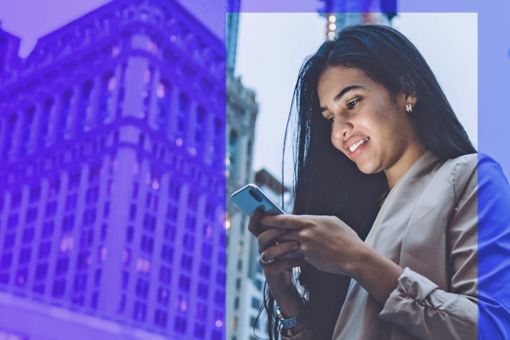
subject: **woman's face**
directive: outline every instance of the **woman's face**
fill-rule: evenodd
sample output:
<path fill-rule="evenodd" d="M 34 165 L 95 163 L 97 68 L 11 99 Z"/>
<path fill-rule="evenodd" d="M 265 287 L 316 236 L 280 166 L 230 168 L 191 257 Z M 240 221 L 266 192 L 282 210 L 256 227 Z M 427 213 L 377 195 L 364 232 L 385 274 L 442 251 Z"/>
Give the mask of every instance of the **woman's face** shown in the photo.
<path fill-rule="evenodd" d="M 331 139 L 333 146 L 355 162 L 360 171 L 369 174 L 385 171 L 387 177 L 394 175 L 398 178 L 417 158 L 417 152 L 421 150 L 423 155 L 423 148 L 417 140 L 412 124 L 405 109 L 407 103 L 413 105 L 417 102 L 415 96 L 407 96 L 402 93 L 392 99 L 388 90 L 382 85 L 372 80 L 361 69 L 338 66 L 326 68 L 320 77 L 317 90 L 323 117 L 331 122 Z M 392 182 L 390 177 L 387 182 Z"/>

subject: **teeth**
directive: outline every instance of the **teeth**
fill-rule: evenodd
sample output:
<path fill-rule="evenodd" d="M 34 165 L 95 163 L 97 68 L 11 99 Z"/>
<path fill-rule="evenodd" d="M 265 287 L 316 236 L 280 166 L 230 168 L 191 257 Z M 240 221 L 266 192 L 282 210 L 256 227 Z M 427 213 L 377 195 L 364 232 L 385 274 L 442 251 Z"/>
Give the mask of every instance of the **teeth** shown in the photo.
<path fill-rule="evenodd" d="M 359 146 L 360 146 L 367 141 L 368 141 L 368 137 L 365 138 L 357 142 L 349 147 L 349 151 L 352 153 L 356 151 Z"/>

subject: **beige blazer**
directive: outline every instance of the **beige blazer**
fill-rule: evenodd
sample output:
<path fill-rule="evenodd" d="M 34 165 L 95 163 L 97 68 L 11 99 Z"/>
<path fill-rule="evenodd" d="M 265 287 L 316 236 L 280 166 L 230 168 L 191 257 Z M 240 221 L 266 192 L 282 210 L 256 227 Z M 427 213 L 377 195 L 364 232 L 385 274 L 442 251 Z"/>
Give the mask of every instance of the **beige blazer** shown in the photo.
<path fill-rule="evenodd" d="M 383 305 L 371 297 L 366 290 L 353 280 L 336 324 L 333 339 L 360 340 L 390 339 L 394 340 L 415 339 L 463 339 L 477 339 L 477 154 L 466 155 L 445 162 L 441 161 L 431 152 L 427 152 L 400 178 L 387 197 L 365 242 L 405 269 L 399 278 L 398 285 Z M 290 339 L 314 339 L 313 335 L 306 332 Z"/>

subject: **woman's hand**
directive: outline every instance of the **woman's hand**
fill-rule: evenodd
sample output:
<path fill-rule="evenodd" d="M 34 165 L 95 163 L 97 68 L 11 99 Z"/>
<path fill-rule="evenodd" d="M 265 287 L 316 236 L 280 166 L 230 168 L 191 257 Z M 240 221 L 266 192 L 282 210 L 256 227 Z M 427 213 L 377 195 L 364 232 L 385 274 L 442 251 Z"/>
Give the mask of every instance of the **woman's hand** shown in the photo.
<path fill-rule="evenodd" d="M 251 233 L 258 238 L 260 257 L 260 262 L 262 266 L 268 287 L 273 297 L 280 301 L 290 294 L 294 297 L 295 293 L 295 289 L 292 283 L 292 268 L 304 265 L 304 262 L 296 252 L 299 243 L 291 241 L 289 242 L 278 239 L 287 232 L 284 230 L 280 230 L 263 226 L 260 221 L 263 215 L 261 211 L 257 210 L 250 218 L 248 228 Z M 266 254 L 277 254 L 274 258 Z"/>
<path fill-rule="evenodd" d="M 277 216 L 264 216 L 260 222 L 264 225 L 280 233 L 279 240 L 290 242 L 298 242 L 299 247 L 299 251 L 307 262 L 322 271 L 347 275 L 354 276 L 354 272 L 360 259 L 360 251 L 367 246 L 349 226 L 335 216 L 289 215 L 279 215 Z M 271 258 L 275 256 L 280 256 L 277 250 L 267 249 L 262 255 L 266 258 Z"/>
<path fill-rule="evenodd" d="M 326 272 L 343 274 L 354 278 L 377 300 L 384 303 L 390 293 L 397 285 L 397 280 L 402 271 L 401 267 L 378 253 L 372 248 L 364 243 L 350 227 L 338 218 L 333 216 L 289 215 L 280 215 L 276 216 L 265 216 L 259 221 L 264 225 L 272 229 L 274 234 L 279 233 L 278 240 L 288 242 L 299 242 L 298 254 L 302 254 L 306 262 L 321 270 Z M 279 250 L 272 247 L 263 252 L 261 256 L 266 259 L 283 256 Z"/>

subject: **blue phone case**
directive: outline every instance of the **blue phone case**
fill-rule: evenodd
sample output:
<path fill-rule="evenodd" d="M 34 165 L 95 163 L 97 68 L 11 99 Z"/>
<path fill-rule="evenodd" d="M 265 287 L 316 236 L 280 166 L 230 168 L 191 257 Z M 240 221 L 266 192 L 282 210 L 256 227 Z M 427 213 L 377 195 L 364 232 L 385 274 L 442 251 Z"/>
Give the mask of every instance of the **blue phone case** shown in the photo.
<path fill-rule="evenodd" d="M 260 188 L 253 184 L 249 184 L 234 192 L 231 196 L 232 201 L 247 215 L 251 215 L 257 208 L 261 208 L 265 213 L 271 215 L 275 215 L 284 214 L 284 211 L 277 206 L 273 201 L 266 196 Z"/>

